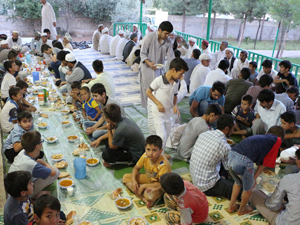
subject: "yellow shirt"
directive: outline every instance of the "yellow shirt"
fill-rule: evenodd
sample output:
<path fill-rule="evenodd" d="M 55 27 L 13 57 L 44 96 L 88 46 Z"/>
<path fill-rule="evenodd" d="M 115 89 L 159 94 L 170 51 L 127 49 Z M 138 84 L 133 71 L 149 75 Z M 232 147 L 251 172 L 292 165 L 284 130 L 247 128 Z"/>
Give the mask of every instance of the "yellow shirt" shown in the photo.
<path fill-rule="evenodd" d="M 171 171 L 171 167 L 169 161 L 166 159 L 161 155 L 159 157 L 157 161 L 154 165 L 151 165 L 151 163 L 149 159 L 146 155 L 146 153 L 144 153 L 139 160 L 136 165 L 140 168 L 144 167 L 145 171 L 145 173 L 152 184 L 152 182 L 159 182 L 160 177 L 164 174 L 166 173 L 170 173 Z"/>

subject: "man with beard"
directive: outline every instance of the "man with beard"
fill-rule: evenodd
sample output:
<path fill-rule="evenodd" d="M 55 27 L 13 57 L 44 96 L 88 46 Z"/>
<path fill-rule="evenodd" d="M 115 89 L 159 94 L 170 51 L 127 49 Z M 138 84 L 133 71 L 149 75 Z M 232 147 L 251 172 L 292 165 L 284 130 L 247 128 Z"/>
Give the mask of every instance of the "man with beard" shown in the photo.
<path fill-rule="evenodd" d="M 12 47 L 17 45 L 19 46 L 22 46 L 22 39 L 23 38 L 19 37 L 18 31 L 13 31 L 12 33 L 12 37 L 9 37 L 7 40 L 9 47 L 9 48 L 13 48 Z"/>

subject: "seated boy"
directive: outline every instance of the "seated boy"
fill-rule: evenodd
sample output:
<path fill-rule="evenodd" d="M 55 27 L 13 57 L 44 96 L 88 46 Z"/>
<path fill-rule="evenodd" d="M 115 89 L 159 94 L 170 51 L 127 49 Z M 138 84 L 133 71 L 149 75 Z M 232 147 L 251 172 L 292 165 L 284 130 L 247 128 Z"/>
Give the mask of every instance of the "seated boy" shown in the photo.
<path fill-rule="evenodd" d="M 152 135 L 146 138 L 146 142 L 145 153 L 141 157 L 133 169 L 132 174 L 125 174 L 123 177 L 123 183 L 133 192 L 146 203 L 148 208 L 150 208 L 154 202 L 156 200 L 163 195 L 163 190 L 156 191 L 149 194 L 147 190 L 149 188 L 159 188 L 160 184 L 159 182 L 160 178 L 163 174 L 171 172 L 171 167 L 167 159 L 162 155 L 161 155 L 163 151 L 162 146 L 162 139 L 156 135 Z M 145 171 L 145 174 L 139 174 L 139 170 L 144 167 Z"/>
<path fill-rule="evenodd" d="M 33 221 L 33 207 L 29 197 L 33 192 L 33 185 L 32 178 L 31 174 L 27 171 L 17 171 L 8 173 L 4 180 L 5 191 L 9 194 L 4 207 L 4 224 L 11 225 L 15 224 L 16 225 L 27 225 L 28 223 Z"/>
<path fill-rule="evenodd" d="M 294 112 L 292 111 L 288 111 L 282 114 L 281 115 L 281 125 L 282 127 L 285 131 L 285 137 L 283 141 L 282 147 L 285 148 L 289 148 L 295 145 L 300 145 L 300 126 L 298 125 L 296 125 L 296 117 Z"/>
<path fill-rule="evenodd" d="M 166 192 L 164 196 L 165 205 L 171 209 L 179 211 L 179 219 L 177 215 L 174 211 L 167 212 L 165 216 L 166 221 L 169 222 L 176 220 L 175 224 L 184 224 L 191 225 L 195 223 L 201 223 L 205 222 L 208 216 L 209 207 L 206 195 L 202 192 L 196 187 L 189 182 L 183 180 L 178 174 L 174 173 L 166 173 L 161 177 L 160 182 L 162 189 Z"/>
<path fill-rule="evenodd" d="M 290 70 L 292 67 L 292 65 L 290 61 L 288 60 L 283 60 L 279 63 L 280 69 L 280 70 L 277 75 L 274 79 L 273 81 L 276 85 L 276 93 L 282 93 L 286 91 L 289 87 L 294 86 L 298 87 L 298 82 L 294 74 L 292 74 Z"/>
<path fill-rule="evenodd" d="M 120 107 L 121 111 L 122 117 L 126 117 L 126 114 L 124 109 L 122 105 L 116 100 L 107 96 L 105 86 L 101 83 L 97 83 L 92 86 L 91 91 L 92 94 L 94 99 L 100 106 L 100 108 L 102 108 L 108 104 L 112 104 L 112 103 L 116 104 Z M 101 136 L 107 133 L 107 126 L 106 126 L 104 117 L 102 117 L 96 122 L 86 122 L 85 125 L 86 130 L 86 134 L 91 135 L 92 135 L 92 139 L 95 140 L 99 138 Z"/>
<path fill-rule="evenodd" d="M 100 119 L 101 115 L 101 110 L 99 106 L 96 102 L 91 96 L 91 95 L 90 91 L 88 87 L 81 87 L 80 91 L 80 95 L 83 101 L 82 110 L 83 117 L 91 121 L 97 121 Z M 83 126 L 84 128 L 84 123 Z"/>
<path fill-rule="evenodd" d="M 17 77 L 16 75 L 16 80 L 23 80 L 27 77 L 26 76 L 30 75 L 30 73 L 26 71 L 23 71 L 22 68 L 22 62 L 19 60 L 15 60 L 15 63 L 17 67 L 17 72 L 16 70 Z"/>
<path fill-rule="evenodd" d="M 250 83 L 251 81 L 254 85 L 256 83 L 253 83 L 255 79 L 257 77 L 258 73 L 256 70 L 257 68 L 257 63 L 254 61 L 252 61 L 250 62 L 248 67 L 249 67 L 251 73 L 249 79 Z"/>
<path fill-rule="evenodd" d="M 236 131 L 232 134 L 241 135 L 242 135 L 243 139 L 245 139 L 247 135 L 248 136 L 252 135 L 252 130 L 251 128 L 253 120 L 256 118 L 252 109 L 252 101 L 253 99 L 251 95 L 244 95 L 241 100 L 241 105 L 236 106 L 232 112 L 232 115 L 235 116 L 237 122 L 236 125 Z"/>
<path fill-rule="evenodd" d="M 11 87 L 9 91 L 9 96 L 11 99 L 10 101 L 5 104 L 1 112 L 0 116 L 0 120 L 1 128 L 3 132 L 10 132 L 13 128 L 15 123 L 17 123 L 17 113 L 19 109 L 17 102 L 21 100 L 22 96 L 21 89 L 18 87 Z"/>
<path fill-rule="evenodd" d="M 5 141 L 3 149 L 4 149 L 4 153 L 9 162 L 12 163 L 14 160 L 15 156 L 19 154 L 19 153 L 23 148 L 21 144 L 21 137 L 25 132 L 33 130 L 33 121 L 32 114 L 28 111 L 24 111 L 19 113 L 18 114 L 17 119 L 18 123 L 16 124 L 15 125 L 13 129 Z M 44 154 L 41 150 L 40 155 L 38 158 L 43 158 Z"/>
<path fill-rule="evenodd" d="M 264 169 L 268 167 L 270 168 L 274 168 L 278 154 L 282 141 L 284 138 L 284 131 L 282 127 L 278 126 L 273 126 L 268 130 L 267 134 L 261 135 L 255 135 L 247 138 L 234 147 L 228 154 L 228 163 L 229 171 L 231 175 L 235 181 L 232 191 L 231 200 L 228 210 L 229 213 L 232 213 L 237 210 L 237 214 L 240 215 L 248 214 L 253 210 L 251 206 L 247 204 L 251 195 L 253 189 L 257 178 Z M 236 200 L 241 189 L 241 185 L 243 185 L 243 190 L 241 203 L 239 207 L 236 203 Z M 256 171 L 254 171 L 254 162 L 258 165 Z"/>
<path fill-rule="evenodd" d="M 4 64 L 5 69 L 7 72 L 4 76 L 4 77 L 1 84 L 1 97 L 5 103 L 6 101 L 9 96 L 9 89 L 14 86 L 16 85 L 16 79 L 14 76 L 15 72 L 17 72 L 17 67 L 14 61 L 5 61 Z"/>
<path fill-rule="evenodd" d="M 300 172 L 293 174 L 285 175 L 277 185 L 276 189 L 269 197 L 259 190 L 258 189 L 254 189 L 250 199 L 251 203 L 266 220 L 272 225 L 280 225 L 285 224 L 294 225 L 298 225 L 300 220 L 299 207 L 300 197 L 299 192 L 300 188 L 299 181 Z M 296 154 L 296 163 L 299 170 L 300 168 L 300 149 L 298 149 L 295 154 Z M 285 201 L 286 197 L 289 200 Z"/>
<path fill-rule="evenodd" d="M 58 169 L 51 166 L 45 161 L 42 159 L 38 159 L 42 146 L 43 141 L 41 138 L 41 134 L 37 131 L 29 131 L 24 133 L 21 139 L 21 144 L 23 148 L 15 158 L 14 161 L 9 170 L 9 172 L 18 171 L 22 170 L 30 172 L 33 178 L 34 186 L 34 190 L 31 196 L 34 196 L 51 184 L 56 180 L 60 173 Z"/>
<path fill-rule="evenodd" d="M 81 85 L 80 81 L 74 81 L 71 86 L 72 91 L 71 89 L 70 95 L 72 98 L 72 103 L 74 107 L 74 110 L 82 110 L 83 99 L 82 101 L 80 94 Z"/>

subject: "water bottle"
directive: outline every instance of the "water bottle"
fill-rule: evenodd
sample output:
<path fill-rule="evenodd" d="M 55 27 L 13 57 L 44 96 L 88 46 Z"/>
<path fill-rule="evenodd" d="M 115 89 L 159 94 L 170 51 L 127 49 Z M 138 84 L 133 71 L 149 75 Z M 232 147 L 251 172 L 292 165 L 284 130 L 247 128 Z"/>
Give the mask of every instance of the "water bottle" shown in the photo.
<path fill-rule="evenodd" d="M 75 158 L 73 162 L 74 162 L 75 176 L 76 179 L 84 179 L 86 176 L 86 159 L 84 158 Z"/>

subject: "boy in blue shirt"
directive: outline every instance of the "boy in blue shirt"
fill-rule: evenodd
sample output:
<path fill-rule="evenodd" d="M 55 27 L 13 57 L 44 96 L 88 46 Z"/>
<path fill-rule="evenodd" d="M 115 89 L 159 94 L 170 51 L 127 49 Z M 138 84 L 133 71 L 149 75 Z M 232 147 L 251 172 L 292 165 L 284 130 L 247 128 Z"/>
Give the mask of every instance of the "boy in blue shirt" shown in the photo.
<path fill-rule="evenodd" d="M 81 87 L 80 91 L 80 95 L 83 101 L 83 106 L 82 104 L 83 110 L 83 117 L 91 121 L 98 121 L 101 117 L 101 110 L 98 104 L 91 96 L 91 95 L 90 91 L 88 87 Z"/>

